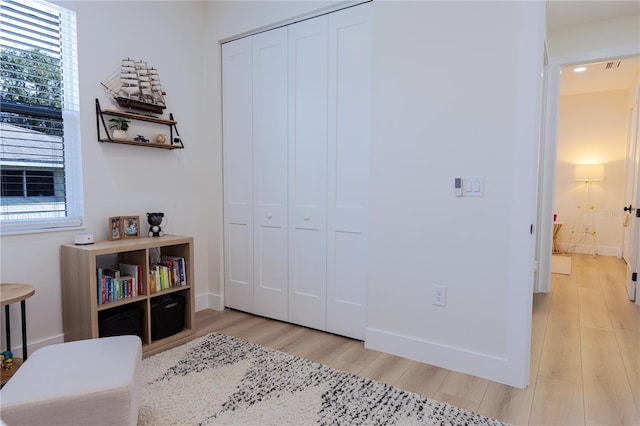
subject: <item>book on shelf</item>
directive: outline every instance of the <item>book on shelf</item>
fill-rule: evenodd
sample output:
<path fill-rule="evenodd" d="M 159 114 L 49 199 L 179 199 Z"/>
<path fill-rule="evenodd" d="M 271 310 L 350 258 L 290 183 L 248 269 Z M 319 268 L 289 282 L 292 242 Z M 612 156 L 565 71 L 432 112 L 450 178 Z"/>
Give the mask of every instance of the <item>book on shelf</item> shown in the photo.
<path fill-rule="evenodd" d="M 119 293 L 117 290 L 117 285 L 116 280 L 120 278 L 120 271 L 110 268 L 102 268 L 102 284 L 105 293 L 105 297 L 103 303 L 104 304 L 117 301 L 119 300 Z"/>
<path fill-rule="evenodd" d="M 141 268 L 136 267 L 134 274 L 111 268 L 97 268 L 97 299 L 98 306 L 128 298 L 136 297 L 139 293 L 139 280 L 136 275 L 140 276 Z"/>
<path fill-rule="evenodd" d="M 98 299 L 97 301 L 98 305 L 101 305 L 105 303 L 105 288 L 103 278 L 103 272 L 102 268 L 98 268 L 97 271 L 97 295 Z"/>
<path fill-rule="evenodd" d="M 187 285 L 186 276 L 186 269 L 185 260 L 183 257 L 163 255 L 161 259 L 165 265 L 171 265 L 173 273 L 173 281 L 174 285 L 179 286 L 183 286 Z"/>
<path fill-rule="evenodd" d="M 185 286 L 187 282 L 186 279 L 186 266 L 184 258 L 175 256 L 162 256 L 160 263 L 153 263 L 150 268 L 148 282 L 149 280 L 149 290 L 150 294 L 174 287 L 179 286 Z"/>
<path fill-rule="evenodd" d="M 158 292 L 167 288 L 167 282 L 166 273 L 167 267 L 163 265 L 159 264 L 152 264 L 149 273 L 150 290 L 150 294 L 153 293 Z"/>
<path fill-rule="evenodd" d="M 135 290 L 138 295 L 144 295 L 145 293 L 144 289 L 145 289 L 143 280 L 142 265 L 137 265 L 122 263 L 119 264 L 120 272 L 133 277 L 135 282 L 137 285 Z"/>
<path fill-rule="evenodd" d="M 156 271 L 152 268 L 150 268 L 149 272 L 148 283 L 149 291 L 148 289 L 148 294 L 152 294 L 156 292 L 156 279 L 157 281 Z"/>

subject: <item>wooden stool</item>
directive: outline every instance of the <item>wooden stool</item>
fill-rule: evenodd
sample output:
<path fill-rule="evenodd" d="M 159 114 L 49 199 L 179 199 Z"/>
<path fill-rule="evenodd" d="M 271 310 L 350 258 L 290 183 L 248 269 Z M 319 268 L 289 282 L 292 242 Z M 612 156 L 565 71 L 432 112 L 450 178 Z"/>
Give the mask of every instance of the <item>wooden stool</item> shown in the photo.
<path fill-rule="evenodd" d="M 7 351 L 11 351 L 10 316 L 9 305 L 13 303 L 20 302 L 21 308 L 22 336 L 22 348 L 23 358 L 22 360 L 14 358 L 13 367 L 9 370 L 2 370 L 0 385 L 4 385 L 28 356 L 27 346 L 26 325 L 26 307 L 25 300 L 35 294 L 35 288 L 29 284 L 9 283 L 4 284 L 0 284 L 0 306 L 5 306 L 5 328 Z"/>
<path fill-rule="evenodd" d="M 558 222 L 554 222 L 553 227 L 553 238 L 552 253 L 556 254 L 562 252 L 560 248 L 557 240 L 558 234 L 562 225 L 562 223 Z"/>

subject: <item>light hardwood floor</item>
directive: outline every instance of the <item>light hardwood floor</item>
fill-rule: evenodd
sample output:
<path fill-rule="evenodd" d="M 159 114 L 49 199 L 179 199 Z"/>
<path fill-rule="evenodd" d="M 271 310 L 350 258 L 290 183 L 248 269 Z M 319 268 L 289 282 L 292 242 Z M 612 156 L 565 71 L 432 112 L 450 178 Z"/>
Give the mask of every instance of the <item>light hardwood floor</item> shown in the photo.
<path fill-rule="evenodd" d="M 232 310 L 222 312 L 207 310 L 196 313 L 197 337 L 217 331 L 346 371 L 371 378 L 515 425 L 640 425 L 640 307 L 628 301 L 626 294 L 624 261 L 613 257 L 572 254 L 572 275 L 552 275 L 551 293 L 534 295 L 533 310 L 530 387 L 522 390 L 486 380 L 364 348 L 362 342 Z"/>

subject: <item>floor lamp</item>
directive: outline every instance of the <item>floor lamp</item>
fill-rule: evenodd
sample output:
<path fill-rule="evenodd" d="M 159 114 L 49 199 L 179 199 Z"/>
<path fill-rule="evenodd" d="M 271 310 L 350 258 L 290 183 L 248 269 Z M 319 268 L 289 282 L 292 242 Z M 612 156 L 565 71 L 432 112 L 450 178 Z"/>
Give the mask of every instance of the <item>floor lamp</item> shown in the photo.
<path fill-rule="evenodd" d="M 578 220 L 571 232 L 570 247 L 575 248 L 590 238 L 593 245 L 593 256 L 597 255 L 597 237 L 595 217 L 595 207 L 592 201 L 592 183 L 596 181 L 602 181 L 604 178 L 604 165 L 600 164 L 594 164 L 590 165 L 575 165 L 575 181 L 585 182 L 586 190 L 586 206 L 578 205 Z"/>

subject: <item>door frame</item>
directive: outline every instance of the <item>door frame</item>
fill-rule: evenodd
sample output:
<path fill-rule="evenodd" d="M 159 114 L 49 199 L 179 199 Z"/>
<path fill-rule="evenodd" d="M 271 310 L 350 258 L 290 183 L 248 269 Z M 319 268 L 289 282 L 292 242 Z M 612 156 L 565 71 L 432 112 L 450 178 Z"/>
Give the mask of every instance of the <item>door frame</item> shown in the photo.
<path fill-rule="evenodd" d="M 640 237 L 638 233 L 640 230 L 640 222 L 635 213 L 638 209 L 638 202 L 640 202 L 640 174 L 637 168 L 640 157 L 640 116 L 639 112 L 640 102 L 640 82 L 637 82 L 634 88 L 635 94 L 634 104 L 629 106 L 628 123 L 627 146 L 625 172 L 625 191 L 623 204 L 629 203 L 633 208 L 628 213 L 628 221 L 623 242 L 622 256 L 626 263 L 625 284 L 627 288 L 629 300 L 633 301 L 640 306 L 640 295 L 637 284 L 632 278 L 634 273 L 637 274 L 640 264 Z M 625 248 L 630 248 L 630 253 L 628 253 L 628 259 L 624 259 L 625 252 Z"/>
<path fill-rule="evenodd" d="M 537 232 L 540 243 L 538 247 L 538 281 L 537 292 L 550 293 L 551 271 L 551 253 L 553 229 L 553 217 L 555 198 L 558 121 L 560 97 L 560 75 L 562 67 L 584 63 L 605 61 L 610 59 L 640 55 L 640 45 L 629 45 L 621 47 L 610 48 L 599 50 L 580 52 L 573 54 L 549 57 L 547 94 L 546 101 L 544 151 L 542 166 L 543 178 L 542 198 L 538 207 L 540 220 Z"/>
<path fill-rule="evenodd" d="M 640 106 L 640 86 L 637 86 L 633 89 L 637 91 L 636 95 L 635 104 L 629 105 L 627 121 L 627 142 L 625 163 L 624 184 L 624 195 L 623 206 L 630 200 L 633 200 L 635 195 L 633 192 L 636 187 L 633 181 L 635 177 L 634 172 L 632 169 L 635 165 L 635 157 L 638 150 L 640 150 L 640 145 L 636 136 L 640 130 L 638 119 L 638 109 Z M 633 248 L 632 236 L 627 226 L 624 232 L 622 251 L 622 258 L 629 264 L 632 262 Z M 629 211 L 630 218 L 630 222 L 634 216 Z"/>
<path fill-rule="evenodd" d="M 539 292 L 540 280 L 540 255 L 544 251 L 540 249 L 542 242 L 540 229 L 542 210 L 540 207 L 543 199 L 545 185 L 543 169 L 544 162 L 546 133 L 546 118 L 549 79 L 549 60 L 547 42 L 545 38 L 544 47 L 543 68 L 541 102 L 541 107 L 539 119 L 540 132 L 537 147 L 537 154 L 535 167 L 536 175 L 535 191 L 536 203 L 535 221 L 533 225 L 534 235 L 534 245 L 533 288 L 533 292 Z"/>

